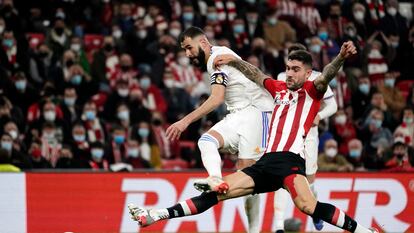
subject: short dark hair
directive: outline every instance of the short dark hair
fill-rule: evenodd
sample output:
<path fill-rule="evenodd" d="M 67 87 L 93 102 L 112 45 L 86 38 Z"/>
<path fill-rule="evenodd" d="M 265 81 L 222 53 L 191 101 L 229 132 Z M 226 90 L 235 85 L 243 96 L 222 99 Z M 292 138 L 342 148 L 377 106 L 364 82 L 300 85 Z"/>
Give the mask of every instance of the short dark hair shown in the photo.
<path fill-rule="evenodd" d="M 196 37 L 201 35 L 205 35 L 204 31 L 200 28 L 198 27 L 192 26 L 188 28 L 181 33 L 178 39 L 179 43 L 181 43 L 188 37 L 192 39 Z"/>
<path fill-rule="evenodd" d="M 305 46 L 303 44 L 297 43 L 292 44 L 291 46 L 289 46 L 288 50 L 288 54 L 294 51 L 302 50 L 306 51 L 307 50 Z"/>
<path fill-rule="evenodd" d="M 288 60 L 296 60 L 302 62 L 303 64 L 308 66 L 312 68 L 313 59 L 312 58 L 311 54 L 305 50 L 298 50 L 291 52 L 288 56 Z"/>

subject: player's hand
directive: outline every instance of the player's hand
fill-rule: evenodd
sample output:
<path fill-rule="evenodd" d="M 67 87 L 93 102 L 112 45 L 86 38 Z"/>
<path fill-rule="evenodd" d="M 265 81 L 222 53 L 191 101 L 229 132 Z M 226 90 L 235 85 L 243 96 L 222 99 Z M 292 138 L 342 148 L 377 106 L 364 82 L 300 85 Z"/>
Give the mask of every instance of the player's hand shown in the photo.
<path fill-rule="evenodd" d="M 352 41 L 348 41 L 344 43 L 343 43 L 342 47 L 341 45 L 340 55 L 344 58 L 346 59 L 356 54 L 357 52 L 356 48 L 353 43 Z"/>
<path fill-rule="evenodd" d="M 176 122 L 167 128 L 166 133 L 167 138 L 171 141 L 173 141 L 178 140 L 181 134 L 188 126 L 188 124 L 183 120 L 181 120 Z"/>
<path fill-rule="evenodd" d="M 219 66 L 228 64 L 230 61 L 237 60 L 237 57 L 233 56 L 235 55 L 227 54 L 222 54 L 224 55 L 219 55 L 215 58 L 213 62 L 213 66 L 215 69 L 219 69 Z"/>
<path fill-rule="evenodd" d="M 320 121 L 320 116 L 317 114 L 312 125 L 312 128 L 314 126 L 318 126 Z"/>

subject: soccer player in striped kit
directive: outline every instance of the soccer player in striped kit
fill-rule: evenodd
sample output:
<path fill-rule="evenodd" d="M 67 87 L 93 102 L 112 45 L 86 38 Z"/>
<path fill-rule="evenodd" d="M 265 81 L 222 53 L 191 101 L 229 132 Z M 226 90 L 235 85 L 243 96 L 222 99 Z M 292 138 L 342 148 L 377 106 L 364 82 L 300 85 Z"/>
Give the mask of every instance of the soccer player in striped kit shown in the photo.
<path fill-rule="evenodd" d="M 133 219 L 137 221 L 140 226 L 147 226 L 162 220 L 198 214 L 203 212 L 222 201 L 255 193 L 271 192 L 283 188 L 289 192 L 294 203 L 303 213 L 322 220 L 350 232 L 361 233 L 378 233 L 377 229 L 373 228 L 369 229 L 359 224 L 341 210 L 330 204 L 317 201 L 310 189 L 306 177 L 305 170 L 304 141 L 320 107 L 320 103 L 329 83 L 336 75 L 346 58 L 356 54 L 356 49 L 352 42 L 345 42 L 342 46 L 339 55 L 329 64 L 323 70 L 322 74 L 313 81 L 307 81 L 312 72 L 312 56 L 306 51 L 296 51 L 289 54 L 286 69 L 287 78 L 286 82 L 274 80 L 266 76 L 256 67 L 231 55 L 223 55 L 215 59 L 215 64 L 220 65 L 227 64 L 241 71 L 247 77 L 259 85 L 263 86 L 274 98 L 274 108 L 271 121 L 268 143 L 265 154 L 253 165 L 224 177 L 229 187 L 228 192 L 220 194 L 214 191 L 203 193 L 199 196 L 186 200 L 168 208 L 150 210 L 130 204 L 128 207 Z"/>
<path fill-rule="evenodd" d="M 193 65 L 206 69 L 211 76 L 211 93 L 209 97 L 202 105 L 179 121 L 171 125 L 166 132 L 170 140 L 178 139 L 181 133 L 193 122 L 212 111 L 224 102 L 229 112 L 223 119 L 200 137 L 198 144 L 204 166 L 209 174 L 208 178 L 195 181 L 194 186 L 201 191 L 213 190 L 222 193 L 227 191 L 229 185 L 222 180 L 221 165 L 221 159 L 218 149 L 222 148 L 234 153 L 238 153 L 237 169 L 242 169 L 254 163 L 263 155 L 266 144 L 268 129 L 268 123 L 273 107 L 273 100 L 270 94 L 265 91 L 259 86 L 251 81 L 237 69 L 226 65 L 222 66 L 220 70 L 216 70 L 212 64 L 217 55 L 228 54 L 241 58 L 227 47 L 212 46 L 202 30 L 196 27 L 190 27 L 180 35 L 179 42 Z M 259 195 L 253 195 L 245 197 L 245 207 L 249 225 L 249 233 L 260 233 L 259 218 L 259 208 L 260 204 Z"/>

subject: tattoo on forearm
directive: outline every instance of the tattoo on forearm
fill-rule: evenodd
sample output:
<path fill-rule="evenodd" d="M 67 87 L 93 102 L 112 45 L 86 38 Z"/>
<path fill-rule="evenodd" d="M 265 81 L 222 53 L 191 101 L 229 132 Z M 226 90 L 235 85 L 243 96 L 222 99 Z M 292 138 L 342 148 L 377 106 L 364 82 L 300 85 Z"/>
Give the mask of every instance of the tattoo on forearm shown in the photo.
<path fill-rule="evenodd" d="M 316 83 L 315 82 L 315 86 L 317 90 L 322 92 L 326 91 L 326 89 L 329 83 L 337 74 L 340 68 L 344 63 L 345 59 L 340 55 L 338 55 L 333 61 L 324 67 L 322 74 L 323 79 Z"/>
<path fill-rule="evenodd" d="M 239 59 L 228 62 L 228 65 L 233 67 L 237 69 L 242 73 L 249 79 L 262 86 L 264 81 L 266 77 L 260 69 L 249 63 L 240 59 Z"/>

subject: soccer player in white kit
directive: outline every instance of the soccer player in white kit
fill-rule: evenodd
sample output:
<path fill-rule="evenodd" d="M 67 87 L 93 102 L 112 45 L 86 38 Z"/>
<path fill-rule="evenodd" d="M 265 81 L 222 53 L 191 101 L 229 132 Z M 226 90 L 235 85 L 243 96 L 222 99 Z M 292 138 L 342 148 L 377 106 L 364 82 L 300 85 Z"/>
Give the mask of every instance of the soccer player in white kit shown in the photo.
<path fill-rule="evenodd" d="M 210 177 L 195 182 L 195 187 L 201 191 L 215 191 L 219 193 L 226 193 L 229 187 L 222 179 L 221 162 L 219 148 L 226 149 L 233 153 L 238 152 L 237 169 L 242 169 L 255 163 L 263 154 L 266 147 L 268 128 L 268 118 L 271 114 L 273 107 L 273 99 L 269 93 L 247 78 L 238 70 L 233 67 L 224 65 L 217 71 L 213 66 L 213 61 L 217 55 L 230 54 L 240 58 L 236 53 L 226 47 L 212 46 L 202 30 L 196 27 L 189 27 L 180 36 L 179 41 L 186 54 L 190 59 L 192 64 L 202 68 L 206 68 L 211 77 L 211 93 L 208 99 L 199 107 L 179 121 L 171 125 L 166 131 L 167 137 L 171 140 L 176 140 L 185 129 L 193 122 L 212 111 L 224 102 L 229 112 L 221 121 L 216 124 L 207 132 L 202 135 L 198 141 L 198 145 L 203 163 Z M 260 232 L 259 221 L 259 206 L 260 202 L 258 194 L 245 198 L 245 207 L 249 225 L 249 232 L 253 233 Z"/>
<path fill-rule="evenodd" d="M 314 186 L 315 176 L 317 170 L 318 146 L 319 142 L 318 133 L 318 125 L 320 120 L 330 117 L 337 111 L 337 104 L 333 92 L 329 86 L 324 94 L 320 110 L 315 118 L 315 120 L 306 137 L 305 142 L 305 148 L 306 176 L 308 180 L 310 188 L 313 194 L 317 196 Z M 275 193 L 274 200 L 274 214 L 276 233 L 284 233 L 284 218 L 287 201 L 289 198 L 289 194 L 285 189 L 280 189 Z M 300 50 L 306 50 L 306 47 L 301 44 L 294 44 L 289 47 L 289 52 Z M 321 230 L 323 227 L 323 221 L 320 219 L 312 219 L 316 230 Z M 322 74 L 317 71 L 313 71 L 308 79 L 309 81 L 313 81 Z M 282 72 L 277 76 L 277 80 L 282 81 L 286 81 L 286 72 Z"/>

